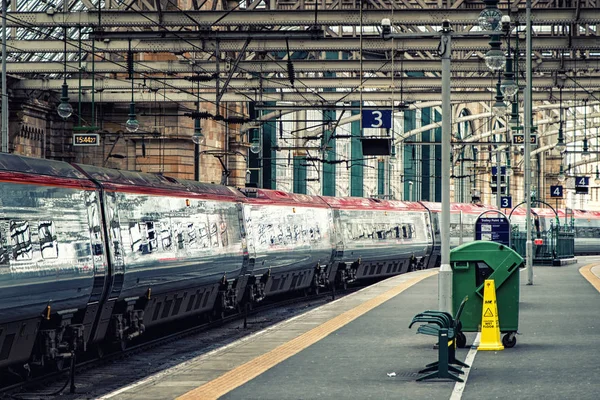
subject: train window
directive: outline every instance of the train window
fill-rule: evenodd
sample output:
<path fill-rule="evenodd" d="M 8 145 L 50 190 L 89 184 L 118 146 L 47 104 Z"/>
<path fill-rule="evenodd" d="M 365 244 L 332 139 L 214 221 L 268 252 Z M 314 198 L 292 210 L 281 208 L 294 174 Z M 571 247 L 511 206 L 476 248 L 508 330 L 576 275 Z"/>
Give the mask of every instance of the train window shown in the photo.
<path fill-rule="evenodd" d="M 227 247 L 228 245 L 228 239 L 227 224 L 223 219 L 222 221 L 221 219 L 219 229 L 220 227 L 220 232 L 221 242 L 223 247 Z M 291 241 L 291 233 L 289 224 L 287 228 L 288 232 L 290 241 Z"/>
<path fill-rule="evenodd" d="M 3 234 L 1 228 L 0 230 L 0 266 L 9 264 L 9 255 L 7 247 L 6 238 Z"/>
<path fill-rule="evenodd" d="M 198 232 L 199 230 L 199 237 L 200 247 L 203 248 L 208 248 L 210 245 L 210 243 L 208 231 L 205 223 L 201 223 L 200 222 Z"/>
<path fill-rule="evenodd" d="M 194 224 L 192 223 L 188 223 L 187 226 L 187 231 L 188 243 L 190 246 L 196 243 L 196 232 L 194 228 Z"/>
<path fill-rule="evenodd" d="M 131 240 L 131 248 L 134 252 L 138 251 L 142 254 L 149 254 L 158 250 L 158 242 L 156 234 L 155 225 L 154 221 L 145 221 L 147 222 L 135 223 L 129 223 L 129 229 Z"/>
<path fill-rule="evenodd" d="M 137 223 L 130 223 L 129 226 L 129 230 L 131 241 L 131 247 L 132 251 L 137 251 L 142 242 L 142 238 L 140 233 L 140 229 Z"/>
<path fill-rule="evenodd" d="M 39 221 L 38 226 L 38 235 L 40 247 L 42 258 L 47 259 L 58 258 L 58 248 L 57 239 L 53 222 L 51 221 Z"/>
<path fill-rule="evenodd" d="M 210 242 L 212 247 L 219 247 L 218 231 L 216 223 L 212 223 L 210 226 Z"/>
<path fill-rule="evenodd" d="M 154 252 L 158 250 L 158 241 L 156 232 L 157 226 L 160 224 L 156 224 L 152 221 L 147 221 L 146 223 L 145 221 L 148 240 L 149 252 Z"/>
<path fill-rule="evenodd" d="M 314 228 L 314 241 L 317 242 L 321 241 L 321 234 L 319 225 L 317 224 Z"/>
<path fill-rule="evenodd" d="M 168 223 L 162 222 L 164 223 L 161 223 L 160 235 L 160 239 L 163 250 L 167 251 L 171 250 L 172 244 L 171 232 Z"/>
<path fill-rule="evenodd" d="M 10 233 L 13 259 L 17 261 L 24 260 L 32 260 L 32 249 L 31 236 L 29 224 L 27 221 L 16 220 L 10 222 Z"/>
<path fill-rule="evenodd" d="M 185 245 L 184 233 L 183 228 L 183 224 L 181 223 L 177 223 L 175 229 L 176 234 L 177 248 L 180 249 L 184 249 Z"/>

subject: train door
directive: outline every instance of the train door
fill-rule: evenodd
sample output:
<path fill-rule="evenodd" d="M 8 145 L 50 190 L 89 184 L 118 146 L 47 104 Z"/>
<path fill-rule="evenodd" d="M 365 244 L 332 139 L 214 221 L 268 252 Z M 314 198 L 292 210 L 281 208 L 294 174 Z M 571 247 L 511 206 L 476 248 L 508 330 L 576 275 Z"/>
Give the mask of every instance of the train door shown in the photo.
<path fill-rule="evenodd" d="M 88 223 L 90 237 L 92 257 L 94 268 L 94 281 L 92 291 L 89 302 L 94 303 L 100 301 L 105 290 L 106 280 L 108 274 L 106 260 L 104 252 L 104 237 L 102 229 L 102 224 L 100 203 L 97 191 L 85 191 L 85 204 L 87 209 Z"/>
<path fill-rule="evenodd" d="M 104 236 L 106 240 L 108 251 L 108 284 L 103 296 L 102 308 L 98 314 L 94 330 L 94 341 L 101 340 L 104 338 L 110 322 L 114 306 L 123 286 L 124 274 L 124 256 L 122 246 L 121 232 L 115 193 L 111 192 L 101 191 L 101 206 L 105 229 Z"/>
<path fill-rule="evenodd" d="M 436 212 L 432 212 L 428 210 L 429 214 L 429 224 L 428 228 L 432 232 L 432 236 L 433 240 L 431 253 L 427 262 L 426 268 L 436 268 L 440 266 L 441 260 L 441 246 L 440 225 L 439 216 L 440 214 Z"/>

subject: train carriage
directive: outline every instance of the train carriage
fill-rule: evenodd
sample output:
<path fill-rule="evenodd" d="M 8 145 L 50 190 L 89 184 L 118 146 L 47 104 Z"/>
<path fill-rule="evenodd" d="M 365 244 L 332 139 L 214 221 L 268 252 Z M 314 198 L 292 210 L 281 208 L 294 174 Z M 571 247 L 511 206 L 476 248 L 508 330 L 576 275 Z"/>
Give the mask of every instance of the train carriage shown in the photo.
<path fill-rule="evenodd" d="M 478 217 L 484 212 L 488 210 L 495 210 L 495 208 L 490 206 L 478 204 L 452 203 L 450 205 L 450 247 L 453 248 L 458 246 L 463 243 L 473 241 L 475 236 L 475 223 Z M 441 208 L 441 203 L 427 202 L 420 202 L 433 214 L 434 222 L 434 226 L 440 222 Z"/>
<path fill-rule="evenodd" d="M 103 246 L 103 233 L 100 227 L 100 203 L 98 189 L 85 175 L 67 163 L 0 154 L 0 367 L 29 360 L 35 343 L 39 339 L 35 358 L 31 361 L 41 364 L 61 361 L 63 353 L 75 348 L 83 350 L 89 337 L 102 294 L 108 271 Z"/>
<path fill-rule="evenodd" d="M 84 165 L 77 166 L 101 187 L 107 230 L 109 255 L 113 269 L 113 276 L 95 338 L 126 342 L 141 334 L 149 327 L 190 315 L 215 310 L 219 312 L 235 308 L 243 294 L 238 279 L 247 264 L 247 255 L 242 236 L 240 203 L 245 197 L 232 188 L 170 178 L 159 175 L 113 170 Z"/>
<path fill-rule="evenodd" d="M 378 278 L 406 272 L 413 269 L 422 268 L 426 263 L 426 259 L 431 253 L 433 242 L 429 212 L 421 204 L 398 201 L 345 197 L 346 198 L 321 197 L 333 208 L 335 229 L 335 258 L 332 270 L 336 273 L 335 279 L 344 285 L 355 280 Z"/>
<path fill-rule="evenodd" d="M 573 222 L 575 230 L 575 254 L 583 255 L 586 254 L 600 254 L 600 211 L 573 210 Z"/>
<path fill-rule="evenodd" d="M 249 291 L 252 301 L 258 301 L 267 296 L 294 290 L 323 287 L 327 285 L 328 268 L 331 263 L 333 247 L 332 238 L 332 216 L 331 209 L 320 197 L 261 189 L 244 189 L 247 199 L 243 206 L 252 274 L 249 284 Z"/>

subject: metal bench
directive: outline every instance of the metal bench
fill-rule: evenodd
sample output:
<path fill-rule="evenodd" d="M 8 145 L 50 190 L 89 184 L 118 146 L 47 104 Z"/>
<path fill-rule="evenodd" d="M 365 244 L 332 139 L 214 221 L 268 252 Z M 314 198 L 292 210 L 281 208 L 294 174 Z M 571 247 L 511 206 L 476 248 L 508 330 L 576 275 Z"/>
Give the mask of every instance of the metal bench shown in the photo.
<path fill-rule="evenodd" d="M 419 333 L 438 337 L 438 361 L 433 363 L 427 364 L 425 369 L 418 372 L 420 373 L 433 372 L 416 380 L 420 381 L 435 378 L 446 378 L 461 382 L 464 381 L 453 373 L 461 374 L 464 372 L 452 365 L 456 365 L 469 368 L 469 366 L 455 358 L 455 351 L 457 344 L 458 338 L 462 337 L 463 344 L 467 340 L 461 330 L 460 316 L 469 297 L 465 297 L 461 303 L 454 318 L 450 313 L 442 311 L 428 310 L 416 315 L 411 322 L 409 328 L 418 323 L 425 323 L 417 328 L 417 333 Z"/>

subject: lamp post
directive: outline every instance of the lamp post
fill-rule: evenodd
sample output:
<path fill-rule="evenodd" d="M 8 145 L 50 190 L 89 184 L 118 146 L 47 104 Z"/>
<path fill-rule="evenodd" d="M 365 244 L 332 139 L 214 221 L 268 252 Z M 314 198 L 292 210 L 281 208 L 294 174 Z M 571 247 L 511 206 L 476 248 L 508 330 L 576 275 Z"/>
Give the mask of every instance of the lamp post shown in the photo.
<path fill-rule="evenodd" d="M 498 81 L 496 87 L 496 100 L 492 108 L 492 112 L 495 116 L 500 117 L 505 116 L 507 109 L 506 105 L 504 101 L 504 97 L 501 92 L 501 75 L 499 72 Z M 496 204 L 498 209 L 502 208 L 501 207 L 501 176 L 502 178 L 501 169 L 501 154 L 500 147 L 499 143 L 496 147 Z M 492 130 L 495 128 L 491 126 Z"/>
<path fill-rule="evenodd" d="M 524 192 L 526 203 L 526 257 L 527 285 L 533 285 L 532 252 L 531 212 L 531 198 L 530 194 L 531 184 L 531 147 L 530 138 L 531 132 L 532 110 L 531 98 L 532 92 L 532 55 L 531 20 L 531 0 L 526 0 L 526 87 L 524 99 L 524 107 L 525 111 L 524 122 L 525 133 L 524 154 L 525 157 L 524 162 Z"/>
<path fill-rule="evenodd" d="M 441 221 L 441 263 L 438 278 L 438 302 L 439 310 L 452 313 L 452 270 L 450 266 L 450 177 L 451 164 L 450 162 L 451 148 L 451 82 L 450 78 L 451 72 L 451 29 L 448 21 L 444 21 L 442 27 L 442 33 L 440 47 L 440 52 L 442 60 L 442 171 L 441 188 L 442 192 Z"/>
<path fill-rule="evenodd" d="M 67 28 L 65 25 L 64 30 L 64 47 L 63 58 L 64 56 L 63 65 L 63 81 L 61 93 L 60 103 L 57 108 L 57 112 L 62 119 L 67 119 L 73 114 L 73 109 L 69 102 L 68 91 L 68 87 L 66 79 L 67 50 Z"/>
<path fill-rule="evenodd" d="M 451 42 L 452 30 L 448 21 L 444 21 L 442 25 L 439 51 L 442 61 L 442 134 L 441 145 L 442 149 L 441 204 L 441 262 L 438 277 L 438 310 L 452 313 L 452 270 L 450 266 L 450 211 L 451 135 L 452 118 L 451 101 Z M 479 15 L 479 23 L 484 31 L 499 31 L 502 14 L 497 8 L 498 0 L 484 0 L 487 6 L 485 10 Z M 497 72 L 504 67 L 505 57 L 500 48 L 499 36 L 494 34 L 491 43 L 493 47 L 486 55 L 486 64 L 491 65 Z M 382 37 L 386 40 L 395 37 L 391 32 L 391 21 L 387 18 L 382 20 Z M 405 40 L 409 35 L 402 35 Z"/>

